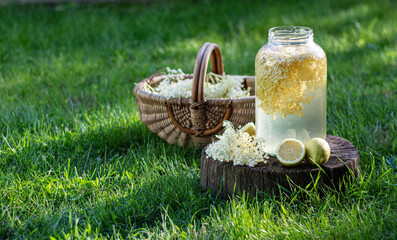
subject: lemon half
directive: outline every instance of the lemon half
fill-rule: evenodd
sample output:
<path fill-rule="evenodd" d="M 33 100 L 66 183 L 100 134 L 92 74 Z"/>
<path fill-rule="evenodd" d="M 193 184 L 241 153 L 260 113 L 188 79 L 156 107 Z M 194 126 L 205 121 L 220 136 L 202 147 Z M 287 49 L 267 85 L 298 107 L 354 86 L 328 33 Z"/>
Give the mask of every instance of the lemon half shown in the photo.
<path fill-rule="evenodd" d="M 253 122 L 251 122 L 247 123 L 244 127 L 242 127 L 240 131 L 242 132 L 246 132 L 251 136 L 255 136 L 256 134 L 256 128 Z"/>
<path fill-rule="evenodd" d="M 299 165 L 302 161 L 304 159 L 305 153 L 305 147 L 302 142 L 296 139 L 290 138 L 283 140 L 277 147 L 276 151 L 276 155 L 279 161 L 284 165 L 289 167 Z"/>

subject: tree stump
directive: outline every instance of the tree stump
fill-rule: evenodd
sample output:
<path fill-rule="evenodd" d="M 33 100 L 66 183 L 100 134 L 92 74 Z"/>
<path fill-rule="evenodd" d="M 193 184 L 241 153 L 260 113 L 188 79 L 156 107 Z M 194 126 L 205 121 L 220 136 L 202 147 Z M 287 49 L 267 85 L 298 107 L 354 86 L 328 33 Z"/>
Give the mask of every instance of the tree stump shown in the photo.
<path fill-rule="evenodd" d="M 200 178 L 201 188 L 203 192 L 210 190 L 212 194 L 217 195 L 222 198 L 227 198 L 233 195 L 241 194 L 243 191 L 252 196 L 258 192 L 276 193 L 280 193 L 280 189 L 283 191 L 292 189 L 298 186 L 304 188 L 310 184 L 314 185 L 314 181 L 319 177 L 317 184 L 320 188 L 328 186 L 337 190 L 346 188 L 347 179 L 349 176 L 358 177 L 360 173 L 359 170 L 359 156 L 358 151 L 352 143 L 340 137 L 336 136 L 327 135 L 326 141 L 329 143 L 331 150 L 331 156 L 327 163 L 321 166 L 322 170 L 315 166 L 305 163 L 295 167 L 286 167 L 279 162 L 276 157 L 270 157 L 266 164 L 262 163 L 258 164 L 254 167 L 244 166 L 234 166 L 232 162 L 221 162 L 206 156 L 205 150 L 208 146 L 202 150 L 201 161 Z"/>

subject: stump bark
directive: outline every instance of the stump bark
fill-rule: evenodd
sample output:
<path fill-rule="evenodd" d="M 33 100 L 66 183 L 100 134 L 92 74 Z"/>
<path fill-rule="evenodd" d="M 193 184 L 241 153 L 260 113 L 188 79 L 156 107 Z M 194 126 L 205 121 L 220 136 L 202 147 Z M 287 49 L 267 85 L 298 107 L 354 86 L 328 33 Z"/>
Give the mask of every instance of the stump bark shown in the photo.
<path fill-rule="evenodd" d="M 321 188 L 328 186 L 337 190 L 346 188 L 348 183 L 347 178 L 352 177 L 354 178 L 359 176 L 359 154 L 354 145 L 347 140 L 337 136 L 327 135 L 326 139 L 330 146 L 331 150 L 331 155 L 329 160 L 321 168 L 304 163 L 295 167 L 286 167 L 279 162 L 276 157 L 270 157 L 266 164 L 262 163 L 258 164 L 254 167 L 234 165 L 230 162 L 221 162 L 208 157 L 205 152 L 208 146 L 203 149 L 201 157 L 200 178 L 202 192 L 210 190 L 212 194 L 225 198 L 245 192 L 251 196 L 255 195 L 258 192 L 277 193 L 290 190 L 298 186 L 305 188 L 310 184 L 314 185 L 314 183 L 318 177 L 317 185 Z"/>

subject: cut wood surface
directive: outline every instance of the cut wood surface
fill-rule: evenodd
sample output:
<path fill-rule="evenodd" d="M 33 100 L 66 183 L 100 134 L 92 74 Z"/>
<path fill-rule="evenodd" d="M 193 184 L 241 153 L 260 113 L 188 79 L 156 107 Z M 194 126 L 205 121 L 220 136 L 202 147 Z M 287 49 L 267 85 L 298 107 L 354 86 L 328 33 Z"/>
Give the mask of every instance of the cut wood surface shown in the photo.
<path fill-rule="evenodd" d="M 250 195 L 255 195 L 257 191 L 279 193 L 280 186 L 286 189 L 290 189 L 299 186 L 304 188 L 315 180 L 319 176 L 319 180 L 317 184 L 321 187 L 328 186 L 337 189 L 342 189 L 346 187 L 344 179 L 349 176 L 359 176 L 359 154 L 354 145 L 347 140 L 337 136 L 327 135 L 326 139 L 331 148 L 331 156 L 327 163 L 322 166 L 322 171 L 317 167 L 304 163 L 295 167 L 287 167 L 283 165 L 274 156 L 268 159 L 266 164 L 260 163 L 254 167 L 244 166 L 234 166 L 232 162 L 223 162 L 207 157 L 205 151 L 208 146 L 203 149 L 201 159 L 200 180 L 202 191 L 210 190 L 212 194 L 216 194 L 222 198 L 226 198 L 229 196 L 240 194 L 244 191 Z"/>

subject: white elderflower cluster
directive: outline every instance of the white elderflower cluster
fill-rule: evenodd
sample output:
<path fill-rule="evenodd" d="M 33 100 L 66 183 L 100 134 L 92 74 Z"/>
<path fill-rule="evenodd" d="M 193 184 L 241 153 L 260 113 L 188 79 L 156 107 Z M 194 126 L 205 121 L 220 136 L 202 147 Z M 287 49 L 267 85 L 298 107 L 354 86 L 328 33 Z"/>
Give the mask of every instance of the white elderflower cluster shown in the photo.
<path fill-rule="evenodd" d="M 184 73 L 181 69 L 175 70 L 168 67 L 166 69 L 167 74 L 168 74 L 166 78 L 162 81 L 161 81 L 157 87 L 153 89 L 154 92 L 162 96 L 164 96 L 168 99 L 172 97 L 179 97 L 188 98 L 192 96 L 191 90 L 193 81 L 192 79 L 188 79 L 184 80 Z"/>
<path fill-rule="evenodd" d="M 284 117 L 288 115 L 294 114 L 300 117 L 303 115 L 303 110 L 304 104 L 309 104 L 313 97 L 313 91 L 318 88 L 326 86 L 327 76 L 327 64 L 325 55 L 322 57 L 317 56 L 315 52 L 306 52 L 304 53 L 286 48 L 281 52 L 270 50 L 264 50 L 259 52 L 256 58 L 255 70 L 256 78 L 255 93 L 258 101 L 257 106 L 263 109 L 266 114 L 274 115 L 278 114 Z"/>
<path fill-rule="evenodd" d="M 225 128 L 223 135 L 216 136 L 219 140 L 210 144 L 206 150 L 206 154 L 210 157 L 216 160 L 223 162 L 233 162 L 234 165 L 247 165 L 252 167 L 261 162 L 266 163 L 265 159 L 269 158 L 267 154 L 268 153 L 264 152 L 265 145 L 265 141 L 262 137 L 251 136 L 246 132 L 239 130 L 235 130 L 231 122 L 227 121 L 224 121 L 223 125 Z"/>
<path fill-rule="evenodd" d="M 222 76 L 215 74 L 211 72 L 207 75 L 207 79 L 205 83 L 205 98 L 238 98 L 251 96 L 249 95 L 250 89 L 243 89 L 243 84 L 244 80 L 243 77 L 233 76 Z M 147 92 L 152 92 L 158 94 L 167 98 L 176 98 L 180 97 L 187 98 L 191 98 L 192 94 L 192 87 L 193 79 L 185 79 L 184 72 L 180 69 L 176 70 L 170 69 L 168 66 L 166 69 L 168 76 L 162 81 L 161 81 L 157 87 L 153 88 L 146 84 L 145 88 Z"/>

